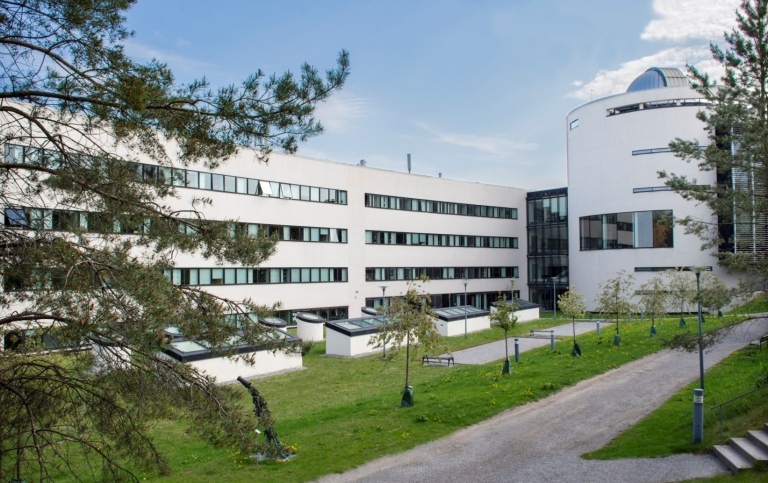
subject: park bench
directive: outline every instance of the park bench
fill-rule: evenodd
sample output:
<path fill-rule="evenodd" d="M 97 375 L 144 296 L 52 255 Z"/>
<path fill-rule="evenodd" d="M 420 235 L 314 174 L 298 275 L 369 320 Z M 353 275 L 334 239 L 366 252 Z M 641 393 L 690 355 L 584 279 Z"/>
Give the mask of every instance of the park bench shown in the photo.
<path fill-rule="evenodd" d="M 767 343 L 768 346 L 768 333 L 757 340 L 751 342 L 750 345 L 758 345 L 761 350 L 762 348 L 763 343 Z"/>
<path fill-rule="evenodd" d="M 545 338 L 549 339 L 551 336 L 552 330 L 531 330 L 529 336 L 533 338 Z"/>
<path fill-rule="evenodd" d="M 422 355 L 422 365 L 426 364 L 429 365 L 435 364 L 438 365 L 447 365 L 449 368 L 451 365 L 455 365 L 454 359 L 452 355 L 444 356 L 436 356 Z"/>

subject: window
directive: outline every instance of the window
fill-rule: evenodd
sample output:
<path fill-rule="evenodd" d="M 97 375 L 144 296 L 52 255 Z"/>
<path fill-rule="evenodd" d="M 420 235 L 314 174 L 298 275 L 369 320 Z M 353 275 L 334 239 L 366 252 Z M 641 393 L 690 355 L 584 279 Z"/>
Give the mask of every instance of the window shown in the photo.
<path fill-rule="evenodd" d="M 236 178 L 232 176 L 224 176 L 224 191 L 228 192 L 233 193 L 237 191 L 236 184 Z"/>
<path fill-rule="evenodd" d="M 579 119 L 576 119 L 570 123 L 569 128 L 571 130 L 576 129 L 579 125 Z"/>
<path fill-rule="evenodd" d="M 580 247 L 582 251 L 587 250 L 617 249 L 630 248 L 673 248 L 673 215 L 672 210 L 654 210 L 656 211 L 630 212 L 588 216 L 580 218 L 579 222 L 580 236 Z"/>
<path fill-rule="evenodd" d="M 200 174 L 199 172 L 199 188 L 202 189 L 207 190 L 211 190 L 212 188 L 212 175 L 209 173 L 205 173 L 201 172 Z"/>
<path fill-rule="evenodd" d="M 23 208 L 5 208 L 5 226 L 16 228 L 27 228 L 29 224 L 27 214 Z"/>
<path fill-rule="evenodd" d="M 24 164 L 24 148 L 21 146 L 5 144 L 4 161 L 5 163 L 14 164 Z"/>
<path fill-rule="evenodd" d="M 212 182 L 211 189 L 215 191 L 224 191 L 224 176 L 222 175 L 216 174 L 212 174 L 211 176 Z"/>
<path fill-rule="evenodd" d="M 260 194 L 267 196 L 272 196 L 272 191 L 270 183 L 267 181 L 260 180 L 262 181 L 259 181 L 260 190 Z"/>
<path fill-rule="evenodd" d="M 248 179 L 248 194 L 251 195 L 258 195 L 259 193 L 259 181 L 254 179 Z"/>

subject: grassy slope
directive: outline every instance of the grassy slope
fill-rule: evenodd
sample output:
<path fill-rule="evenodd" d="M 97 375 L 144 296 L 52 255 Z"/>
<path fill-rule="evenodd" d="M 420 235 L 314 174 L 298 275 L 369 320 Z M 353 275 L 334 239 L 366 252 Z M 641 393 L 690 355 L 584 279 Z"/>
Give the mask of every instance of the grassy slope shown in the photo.
<path fill-rule="evenodd" d="M 719 420 L 717 411 L 705 410 L 705 431 L 703 444 L 695 445 L 691 443 L 692 429 L 692 390 L 699 385 L 697 381 L 681 390 L 645 419 L 620 435 L 603 448 L 584 456 L 595 459 L 610 459 L 634 457 L 655 457 L 673 454 L 707 451 L 715 444 L 719 444 Z M 755 347 L 747 347 L 733 354 L 709 370 L 705 377 L 706 395 L 705 399 L 706 407 L 710 408 L 733 397 L 755 388 L 755 378 L 766 373 L 768 366 L 768 350 L 759 350 Z M 725 442 L 731 437 L 744 437 L 746 430 L 761 428 L 764 422 L 768 422 L 768 387 L 742 400 L 739 404 L 723 408 Z"/>
<path fill-rule="evenodd" d="M 485 419 L 505 409 L 544 397 L 560 389 L 661 349 L 659 340 L 648 336 L 648 323 L 622 324 L 622 347 L 611 346 L 612 334 L 606 332 L 601 339 L 593 334 L 578 336 L 585 357 L 574 359 L 570 356 L 571 340 L 558 341 L 556 352 L 551 353 L 547 347 L 522 354 L 521 363 L 513 364 L 514 376 L 501 378 L 501 361 L 483 366 L 423 367 L 418 362 L 412 364 L 411 383 L 415 388 L 415 408 L 399 409 L 400 392 L 404 383 L 404 358 L 402 354 L 385 364 L 377 355 L 352 359 L 324 357 L 324 344 L 318 344 L 304 360 L 306 370 L 256 381 L 255 385 L 265 397 L 277 422 L 276 428 L 283 442 L 297 446 L 299 455 L 290 462 L 255 465 L 236 451 L 216 450 L 186 432 L 184 421 L 159 421 L 154 432 L 158 445 L 170 458 L 175 473 L 168 477 L 141 475 L 153 481 L 190 483 L 209 480 L 216 475 L 226 475 L 226 481 L 307 481 L 327 473 L 343 471 L 375 458 L 408 449 Z M 454 350 L 502 338 L 504 333 L 497 328 L 483 333 L 449 339 L 446 343 Z M 677 332 L 676 322 L 672 320 L 658 324 L 661 336 Z M 523 334 L 532 328 L 547 326 L 546 321 L 520 325 L 514 333 Z"/>

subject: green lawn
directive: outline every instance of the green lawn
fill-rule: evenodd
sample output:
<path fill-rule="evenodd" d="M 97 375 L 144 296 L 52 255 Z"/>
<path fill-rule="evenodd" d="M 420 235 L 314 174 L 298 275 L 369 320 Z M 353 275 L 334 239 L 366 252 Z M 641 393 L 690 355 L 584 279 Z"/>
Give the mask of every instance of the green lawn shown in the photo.
<path fill-rule="evenodd" d="M 736 352 L 709 370 L 705 376 L 705 428 L 703 444 L 695 445 L 690 442 L 692 435 L 692 390 L 698 386 L 698 380 L 681 390 L 645 419 L 620 435 L 603 448 L 584 456 L 593 459 L 610 459 L 634 457 L 649 457 L 666 456 L 671 454 L 707 451 L 715 444 L 720 444 L 719 423 L 719 412 L 709 409 L 745 392 L 756 388 L 756 378 L 768 374 L 768 350 L 751 346 Z M 723 408 L 724 429 L 723 436 L 726 443 L 730 437 L 744 437 L 747 430 L 763 428 L 763 423 L 768 422 L 768 387 Z"/>
<path fill-rule="evenodd" d="M 184 420 L 158 421 L 153 432 L 158 446 L 170 459 L 174 472 L 168 478 L 147 474 L 141 476 L 156 482 L 203 482 L 226 475 L 226 481 L 307 481 L 328 473 L 346 470 L 378 457 L 408 449 L 488 418 L 508 408 L 527 403 L 661 349 L 660 339 L 648 337 L 649 322 L 622 324 L 622 347 L 612 346 L 612 331 L 605 331 L 601 339 L 593 334 L 578 336 L 584 356 L 578 359 L 570 357 L 571 339 L 558 341 L 555 353 L 546 347 L 523 353 L 519 364 L 514 364 L 512 377 L 501 377 L 501 361 L 483 366 L 427 367 L 412 363 L 411 383 L 415 388 L 415 408 L 399 408 L 400 392 L 404 384 L 404 359 L 402 354 L 389 363 L 383 362 L 379 355 L 350 359 L 324 356 L 324 343 L 318 343 L 304 360 L 305 370 L 254 381 L 255 385 L 268 401 L 281 441 L 297 447 L 298 456 L 290 462 L 254 464 L 237 451 L 212 448 L 188 432 Z M 446 344 L 453 350 L 503 338 L 503 331 L 495 328 L 489 331 L 449 339 Z M 521 324 L 514 333 L 523 334 L 529 330 L 554 325 L 552 320 Z M 674 319 L 657 323 L 661 336 L 679 331 Z M 243 403 L 249 402 L 243 390 Z"/>
<path fill-rule="evenodd" d="M 728 313 L 735 314 L 752 314 L 759 313 L 768 312 L 768 296 L 764 295 L 759 295 L 761 296 L 756 297 L 746 304 L 742 306 L 738 307 L 730 312 Z"/>

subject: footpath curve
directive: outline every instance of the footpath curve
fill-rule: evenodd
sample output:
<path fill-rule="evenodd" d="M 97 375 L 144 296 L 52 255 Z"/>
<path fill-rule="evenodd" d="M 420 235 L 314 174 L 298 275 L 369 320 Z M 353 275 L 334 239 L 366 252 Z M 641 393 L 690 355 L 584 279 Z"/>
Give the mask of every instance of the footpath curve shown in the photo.
<path fill-rule="evenodd" d="M 698 378 L 698 353 L 664 350 L 580 383 L 539 401 L 505 411 L 492 418 L 411 450 L 375 460 L 343 473 L 327 475 L 317 481 L 325 483 L 350 482 L 408 482 L 412 481 L 467 482 L 539 482 L 578 483 L 603 481 L 620 482 L 668 482 L 715 475 L 727 471 L 713 455 L 679 455 L 662 458 L 646 458 L 602 461 L 581 459 L 580 455 L 600 448 L 621 432 L 646 416 L 682 387 Z M 768 318 L 743 323 L 705 355 L 705 367 L 710 367 L 768 331 Z"/>

